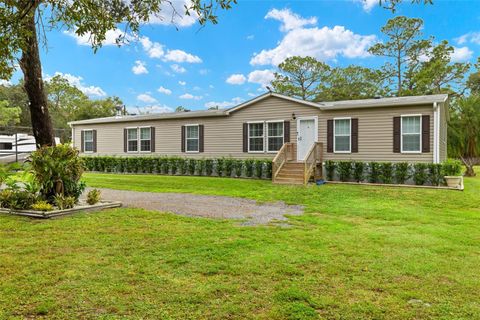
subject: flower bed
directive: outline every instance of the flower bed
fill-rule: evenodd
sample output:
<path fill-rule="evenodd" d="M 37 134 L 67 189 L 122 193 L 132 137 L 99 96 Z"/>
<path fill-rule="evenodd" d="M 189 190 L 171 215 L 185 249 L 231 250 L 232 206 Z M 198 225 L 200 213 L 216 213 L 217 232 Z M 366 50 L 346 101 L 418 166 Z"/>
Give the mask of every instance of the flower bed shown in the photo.
<path fill-rule="evenodd" d="M 235 178 L 237 177 L 267 179 L 271 179 L 272 165 L 272 161 L 268 159 L 240 159 L 226 158 L 204 159 L 196 159 L 176 157 L 154 157 L 150 156 L 140 157 L 133 156 L 129 157 L 99 156 L 92 156 L 88 157 L 83 157 L 86 169 L 90 171 L 99 172 L 126 173 L 141 173 L 171 175 L 204 176 L 214 176 Z"/>

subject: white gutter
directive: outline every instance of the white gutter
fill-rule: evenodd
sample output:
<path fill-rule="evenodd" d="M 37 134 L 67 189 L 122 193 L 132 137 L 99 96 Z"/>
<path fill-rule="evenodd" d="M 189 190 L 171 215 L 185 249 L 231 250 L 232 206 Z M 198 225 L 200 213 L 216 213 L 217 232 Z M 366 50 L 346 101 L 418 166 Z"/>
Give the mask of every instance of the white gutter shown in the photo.
<path fill-rule="evenodd" d="M 433 114 L 433 144 L 433 163 L 439 163 L 439 133 L 439 123 L 440 125 L 439 116 L 440 115 L 438 103 L 434 101 L 433 106 L 434 111 Z"/>

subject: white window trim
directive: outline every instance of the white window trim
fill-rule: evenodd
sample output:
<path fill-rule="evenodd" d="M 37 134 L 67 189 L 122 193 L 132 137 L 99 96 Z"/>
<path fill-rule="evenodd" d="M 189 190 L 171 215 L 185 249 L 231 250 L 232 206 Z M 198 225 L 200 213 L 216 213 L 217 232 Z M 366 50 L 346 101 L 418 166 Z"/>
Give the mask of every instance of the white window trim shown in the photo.
<path fill-rule="evenodd" d="M 338 117 L 333 119 L 333 141 L 334 153 L 343 154 L 349 154 L 351 153 L 352 145 L 352 129 L 351 131 L 352 125 L 352 118 L 350 117 Z M 349 120 L 350 125 L 349 142 L 349 150 L 343 150 L 337 151 L 336 148 L 336 129 L 335 131 L 336 124 L 336 120 Z M 341 136 L 347 136 L 345 135 L 338 135 Z"/>
<path fill-rule="evenodd" d="M 247 122 L 247 127 L 248 139 L 247 144 L 248 142 L 248 153 L 265 153 L 265 121 L 249 121 L 251 122 Z M 263 143 L 261 152 L 260 150 L 252 151 L 250 149 L 250 124 L 257 124 L 260 123 L 263 125 L 263 129 L 262 131 L 263 135 L 261 136 Z M 260 136 L 256 136 L 255 138 L 260 138 Z"/>
<path fill-rule="evenodd" d="M 137 136 L 138 138 L 138 152 L 141 153 L 152 153 L 152 140 L 151 135 L 152 131 L 151 126 L 141 126 L 139 127 L 138 128 Z M 141 136 L 141 129 L 143 128 L 149 128 L 150 130 L 150 135 L 149 139 L 142 139 Z M 146 151 L 142 151 L 141 148 L 141 141 L 148 141 L 146 140 L 150 141 L 150 150 Z"/>
<path fill-rule="evenodd" d="M 184 124 L 185 130 L 185 153 L 199 153 L 200 151 L 200 133 L 199 124 L 186 124 L 185 126 Z M 198 137 L 196 138 L 188 138 L 187 135 L 187 128 L 190 127 L 198 127 Z M 198 140 L 198 148 L 195 152 L 195 150 L 191 151 L 188 151 L 188 145 L 187 141 L 190 139 L 191 140 L 197 139 L 195 140 Z"/>
<path fill-rule="evenodd" d="M 83 131 L 84 138 L 83 145 L 84 154 L 85 153 L 94 153 L 93 148 L 94 150 L 93 146 L 94 142 L 93 131 L 93 129 L 86 129 L 81 131 Z M 92 151 L 87 151 L 86 148 L 86 142 L 87 142 L 85 138 L 85 132 L 91 132 L 92 134 L 92 141 L 91 139 L 92 145 Z"/>
<path fill-rule="evenodd" d="M 421 154 L 422 152 L 422 129 L 423 131 L 422 124 L 422 114 L 404 114 L 406 115 L 401 115 L 401 117 L 400 130 L 401 130 L 400 134 L 401 142 L 400 140 L 401 146 L 401 153 L 406 154 Z M 420 124 L 419 141 L 420 139 L 419 147 L 419 151 L 404 151 L 403 148 L 403 118 L 406 117 L 419 117 L 420 119 Z"/>
<path fill-rule="evenodd" d="M 285 141 L 285 128 L 284 124 L 285 120 L 267 120 L 269 121 L 265 121 L 265 123 L 264 130 L 265 130 L 264 134 L 266 137 L 266 142 L 265 142 L 267 150 L 266 152 L 269 153 L 278 153 L 279 150 L 273 151 L 275 150 L 269 150 L 269 143 L 268 139 L 271 138 L 277 138 L 281 136 L 269 136 L 268 129 L 268 124 L 271 123 L 282 123 L 282 146 L 284 145 Z"/>

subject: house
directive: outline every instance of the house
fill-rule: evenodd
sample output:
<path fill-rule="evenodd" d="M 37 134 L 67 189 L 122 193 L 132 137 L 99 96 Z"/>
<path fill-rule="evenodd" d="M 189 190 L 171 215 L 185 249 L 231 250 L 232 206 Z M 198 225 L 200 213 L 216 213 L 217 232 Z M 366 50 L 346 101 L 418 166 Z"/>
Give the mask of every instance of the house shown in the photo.
<path fill-rule="evenodd" d="M 446 159 L 447 120 L 448 114 L 448 98 L 447 94 L 327 102 L 317 103 L 302 100 L 272 92 L 268 92 L 253 99 L 228 109 L 128 116 L 120 116 L 71 122 L 73 145 L 87 155 L 115 155 L 119 156 L 160 155 L 205 158 L 225 157 L 240 158 L 274 158 L 274 179 L 290 171 L 310 171 L 310 162 L 320 163 L 326 160 L 337 160 L 431 162 L 438 163 Z"/>

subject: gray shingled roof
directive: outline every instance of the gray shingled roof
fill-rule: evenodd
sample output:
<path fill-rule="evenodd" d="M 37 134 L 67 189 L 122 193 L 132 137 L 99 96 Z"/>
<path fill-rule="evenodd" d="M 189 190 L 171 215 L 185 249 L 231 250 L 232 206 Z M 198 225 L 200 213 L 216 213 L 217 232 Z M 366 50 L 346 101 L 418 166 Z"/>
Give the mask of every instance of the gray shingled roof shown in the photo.
<path fill-rule="evenodd" d="M 168 119 L 196 118 L 201 117 L 210 117 L 227 116 L 235 111 L 271 96 L 285 99 L 324 110 L 349 109 L 379 107 L 390 107 L 429 104 L 445 102 L 448 98 L 447 94 L 428 95 L 420 96 L 393 97 L 369 99 L 322 102 L 316 103 L 294 98 L 276 93 L 269 92 L 233 107 L 226 109 L 183 112 L 162 113 L 127 116 L 120 116 L 74 121 L 69 123 L 70 125 L 121 122 L 140 121 Z"/>

